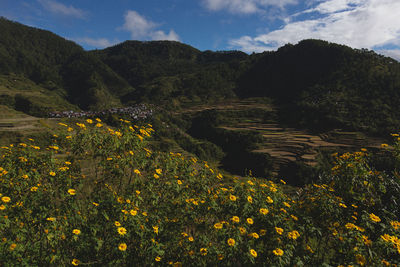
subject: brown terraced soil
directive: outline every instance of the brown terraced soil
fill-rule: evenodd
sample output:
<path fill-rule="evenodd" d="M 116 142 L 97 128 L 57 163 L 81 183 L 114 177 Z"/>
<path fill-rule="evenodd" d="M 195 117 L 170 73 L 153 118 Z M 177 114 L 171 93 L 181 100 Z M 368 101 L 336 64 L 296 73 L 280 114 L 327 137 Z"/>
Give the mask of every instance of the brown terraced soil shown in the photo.
<path fill-rule="evenodd" d="M 276 121 L 263 122 L 263 118 L 252 118 L 251 121 L 238 119 L 236 124 L 222 125 L 218 127 L 232 131 L 255 131 L 261 134 L 265 139 L 257 150 L 252 151 L 259 153 L 267 153 L 273 158 L 274 172 L 278 172 L 281 165 L 291 162 L 300 161 L 311 166 L 317 165 L 317 157 L 322 149 L 330 149 L 334 151 L 338 149 L 352 151 L 363 147 L 368 148 L 379 148 L 381 143 L 385 143 L 383 139 L 369 137 L 364 134 L 357 132 L 346 132 L 339 129 L 325 133 L 317 134 L 313 134 L 303 129 L 285 128 Z M 244 101 L 237 101 L 212 105 L 192 107 L 184 111 L 194 113 L 209 109 L 213 109 L 219 111 L 244 111 L 248 109 L 262 109 L 266 111 L 275 112 L 275 107 L 270 104 L 254 103 L 249 99 Z"/>

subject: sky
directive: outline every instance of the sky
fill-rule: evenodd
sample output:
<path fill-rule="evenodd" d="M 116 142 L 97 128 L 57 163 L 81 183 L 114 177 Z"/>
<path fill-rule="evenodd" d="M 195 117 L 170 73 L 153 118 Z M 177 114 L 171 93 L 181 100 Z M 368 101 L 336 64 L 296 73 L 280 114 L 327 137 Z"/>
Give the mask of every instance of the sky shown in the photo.
<path fill-rule="evenodd" d="M 105 48 L 127 40 L 175 40 L 192 46 L 200 50 L 239 50 L 249 53 L 276 49 L 288 43 L 295 44 L 304 39 L 320 39 L 360 49 L 365 48 L 394 58 L 400 61 L 400 0 L 0 0 L 0 16 L 31 26 L 51 31 L 65 38 L 76 42 L 88 50 Z"/>

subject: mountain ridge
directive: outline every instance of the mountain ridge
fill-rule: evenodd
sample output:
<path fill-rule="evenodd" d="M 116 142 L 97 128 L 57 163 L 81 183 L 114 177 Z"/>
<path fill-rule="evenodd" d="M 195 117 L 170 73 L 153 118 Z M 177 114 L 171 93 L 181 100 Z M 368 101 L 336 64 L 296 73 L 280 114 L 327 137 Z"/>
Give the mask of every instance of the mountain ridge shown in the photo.
<path fill-rule="evenodd" d="M 50 32 L 30 27 L 1 18 L 0 55 L 0 73 L 4 75 L 14 74 L 23 76 L 31 80 L 44 90 L 55 91 L 60 98 L 81 109 L 101 109 L 145 102 L 158 104 L 168 108 L 219 101 L 226 99 L 254 97 L 269 97 L 281 107 L 280 118 L 287 123 L 316 130 L 339 127 L 379 133 L 390 131 L 400 128 L 400 115 L 398 110 L 400 95 L 400 63 L 390 58 L 382 56 L 365 49 L 357 50 L 346 46 L 313 39 L 304 40 L 295 45 L 287 44 L 276 51 L 248 54 L 238 51 L 202 51 L 183 43 L 171 41 L 127 41 L 102 50 L 85 51 L 82 47 Z M 55 107 L 47 107 L 42 110 L 47 112 Z M 33 115 L 44 115 L 39 112 Z M 30 110 L 24 111 L 33 114 Z"/>

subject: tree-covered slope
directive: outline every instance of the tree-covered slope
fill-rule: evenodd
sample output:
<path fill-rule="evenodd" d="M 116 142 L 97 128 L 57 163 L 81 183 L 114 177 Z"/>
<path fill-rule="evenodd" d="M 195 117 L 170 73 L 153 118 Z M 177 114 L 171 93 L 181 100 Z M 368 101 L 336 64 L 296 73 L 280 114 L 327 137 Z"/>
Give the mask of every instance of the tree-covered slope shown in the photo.
<path fill-rule="evenodd" d="M 400 103 L 400 63 L 392 59 L 378 55 L 371 51 L 353 49 L 348 47 L 319 40 L 305 40 L 295 45 L 287 45 L 275 51 L 253 56 L 254 65 L 240 78 L 238 93 L 241 97 L 256 96 L 268 96 L 276 99 L 282 108 L 282 119 L 297 123 L 302 126 L 320 129 L 343 127 L 379 132 L 388 132 L 400 127 L 398 107 Z"/>
<path fill-rule="evenodd" d="M 295 45 L 287 44 L 276 51 L 250 55 L 237 51 L 224 51 L 220 52 L 200 51 L 188 45 L 177 42 L 165 41 L 127 41 L 103 50 L 85 51 L 78 45 L 50 32 L 33 28 L 1 18 L 0 23 L 0 74 L 7 75 L 11 73 L 28 78 L 45 90 L 54 91 L 65 100 L 84 109 L 98 109 L 118 105 L 145 102 L 177 106 L 188 103 L 192 104 L 218 101 L 223 99 L 239 97 L 269 97 L 274 100 L 280 112 L 279 120 L 288 124 L 315 130 L 324 130 L 338 128 L 361 130 L 376 133 L 385 133 L 400 128 L 400 112 L 397 107 L 400 103 L 400 63 L 390 58 L 384 57 L 367 50 L 360 50 L 319 40 L 304 40 Z"/>
<path fill-rule="evenodd" d="M 59 91 L 62 96 L 68 101 L 85 109 L 92 108 L 96 109 L 115 104 L 119 102 L 118 97 L 133 89 L 120 77 L 111 69 L 96 57 L 83 50 L 80 46 L 71 41 L 69 41 L 50 32 L 30 27 L 2 18 L 0 18 L 0 73 L 5 75 L 14 74 L 27 78 L 34 82 L 41 88 L 51 91 Z"/>
<path fill-rule="evenodd" d="M 191 101 L 209 101 L 215 98 L 223 98 L 236 96 L 233 92 L 237 78 L 245 66 L 244 62 L 248 57 L 245 53 L 237 51 L 214 52 L 210 51 L 201 52 L 193 47 L 178 42 L 164 41 L 143 42 L 137 41 L 127 41 L 118 45 L 99 51 L 92 52 L 97 55 L 109 66 L 138 90 L 126 96 L 125 100 L 144 100 L 152 102 L 158 102 L 162 101 L 169 102 L 172 98 Z"/>

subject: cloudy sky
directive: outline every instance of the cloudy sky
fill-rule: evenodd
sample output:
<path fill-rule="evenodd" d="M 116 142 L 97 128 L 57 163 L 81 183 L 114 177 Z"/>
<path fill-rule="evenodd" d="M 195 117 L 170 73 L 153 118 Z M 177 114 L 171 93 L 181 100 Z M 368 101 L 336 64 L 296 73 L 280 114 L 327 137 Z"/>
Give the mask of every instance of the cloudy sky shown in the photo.
<path fill-rule="evenodd" d="M 106 47 L 129 39 L 140 40 L 176 40 L 193 46 L 201 50 L 241 50 L 249 53 L 275 49 L 287 43 L 295 44 L 302 39 L 314 38 L 347 45 L 356 48 L 367 48 L 400 60 L 400 0 L 103 0 L 0 0 L 0 16 L 32 26 L 49 30 L 68 39 L 74 40 L 88 50 Z"/>

